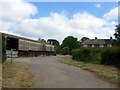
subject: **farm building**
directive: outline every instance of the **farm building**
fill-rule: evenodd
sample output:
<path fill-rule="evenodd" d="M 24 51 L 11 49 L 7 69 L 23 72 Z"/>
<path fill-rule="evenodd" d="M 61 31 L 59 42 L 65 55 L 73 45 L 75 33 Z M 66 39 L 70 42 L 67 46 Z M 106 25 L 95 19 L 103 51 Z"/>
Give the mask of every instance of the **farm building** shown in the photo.
<path fill-rule="evenodd" d="M 2 33 L 0 33 L 0 44 L 1 42 L 0 46 L 1 44 L 0 49 L 1 49 L 0 52 L 1 62 L 3 58 L 6 57 L 12 57 L 10 56 L 15 57 L 36 57 L 42 55 L 52 55 L 56 54 L 54 52 L 54 46 L 47 43 L 42 43 L 38 41 L 34 40 L 21 37 L 13 35 Z"/>

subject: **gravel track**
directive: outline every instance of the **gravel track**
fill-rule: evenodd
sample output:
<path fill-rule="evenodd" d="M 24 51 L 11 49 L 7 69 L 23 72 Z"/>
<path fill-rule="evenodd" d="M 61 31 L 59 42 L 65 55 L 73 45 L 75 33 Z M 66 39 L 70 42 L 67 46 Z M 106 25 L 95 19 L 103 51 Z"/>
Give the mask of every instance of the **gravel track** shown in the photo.
<path fill-rule="evenodd" d="M 28 66 L 36 76 L 36 84 L 35 88 L 113 88 L 115 87 L 110 84 L 97 78 L 95 75 L 87 71 L 81 69 L 77 67 L 72 66 L 60 63 L 58 60 L 62 58 L 62 56 L 47 56 L 45 57 L 39 57 L 29 58 L 28 61 L 21 60 L 20 62 L 23 62 L 27 64 Z"/>

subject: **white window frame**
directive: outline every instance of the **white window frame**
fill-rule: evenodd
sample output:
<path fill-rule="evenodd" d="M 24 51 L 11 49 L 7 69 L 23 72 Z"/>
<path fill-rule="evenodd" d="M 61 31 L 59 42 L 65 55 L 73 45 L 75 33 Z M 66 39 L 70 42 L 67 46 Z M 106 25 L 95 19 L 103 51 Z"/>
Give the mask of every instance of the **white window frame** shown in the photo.
<path fill-rule="evenodd" d="M 106 45 L 109 47 L 112 47 L 112 45 L 110 44 Z"/>
<path fill-rule="evenodd" d="M 96 47 L 94 46 L 96 45 L 92 44 L 92 48 Z"/>
<path fill-rule="evenodd" d="M 100 44 L 99 47 L 102 48 L 105 46 L 102 44 Z"/>
<path fill-rule="evenodd" d="M 88 47 L 88 45 L 83 45 L 83 47 Z"/>

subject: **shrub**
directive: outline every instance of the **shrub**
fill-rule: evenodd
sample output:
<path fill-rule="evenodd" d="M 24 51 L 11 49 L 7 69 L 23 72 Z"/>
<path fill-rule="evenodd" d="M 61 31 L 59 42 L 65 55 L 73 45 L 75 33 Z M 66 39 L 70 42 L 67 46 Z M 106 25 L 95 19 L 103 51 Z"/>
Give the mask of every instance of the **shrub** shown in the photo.
<path fill-rule="evenodd" d="M 68 55 L 69 53 L 69 48 L 68 47 L 64 47 L 63 49 L 62 47 L 61 53 L 64 55 Z"/>
<path fill-rule="evenodd" d="M 101 53 L 99 52 L 97 53 L 91 50 L 90 56 L 88 62 L 91 63 L 96 64 L 100 64 L 101 62 Z"/>
<path fill-rule="evenodd" d="M 80 48 L 82 49 L 78 49 L 72 50 L 71 54 L 72 52 L 73 59 L 84 61 L 87 61 L 89 59 L 90 49 L 86 48 Z"/>
<path fill-rule="evenodd" d="M 73 59 L 87 62 L 88 63 L 99 64 L 110 65 L 115 66 L 119 68 L 120 68 L 120 47 L 114 47 L 110 48 L 100 48 L 94 49 L 90 48 L 92 49 L 88 48 L 83 48 L 72 50 L 72 55 Z"/>
<path fill-rule="evenodd" d="M 76 49 L 71 51 L 72 54 L 72 58 L 76 60 L 79 60 L 80 58 L 80 49 Z"/>
<path fill-rule="evenodd" d="M 101 53 L 101 57 L 102 59 L 101 64 L 108 65 L 113 65 L 120 68 L 120 47 L 116 47 L 112 48 L 107 48 Z"/>
<path fill-rule="evenodd" d="M 4 36 L 4 34 L 2 34 L 2 61 L 3 63 L 6 59 L 6 45 L 5 44 L 6 40 Z"/>

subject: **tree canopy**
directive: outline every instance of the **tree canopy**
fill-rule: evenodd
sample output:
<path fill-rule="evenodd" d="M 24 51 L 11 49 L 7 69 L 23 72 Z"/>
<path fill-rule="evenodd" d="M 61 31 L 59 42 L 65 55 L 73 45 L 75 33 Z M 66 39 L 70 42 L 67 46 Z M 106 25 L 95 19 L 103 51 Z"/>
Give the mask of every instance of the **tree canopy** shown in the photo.
<path fill-rule="evenodd" d="M 82 37 L 82 39 L 80 41 L 82 42 L 90 38 L 86 37 Z"/>
<path fill-rule="evenodd" d="M 120 24 L 118 25 L 116 25 L 115 34 L 114 35 L 117 41 L 117 44 L 120 45 Z"/>
<path fill-rule="evenodd" d="M 65 38 L 62 43 L 62 47 L 68 47 L 70 51 L 70 52 L 74 49 L 75 49 L 79 47 L 79 43 L 77 39 L 78 38 L 76 38 L 72 36 L 69 36 Z"/>
<path fill-rule="evenodd" d="M 47 42 L 50 42 L 48 43 L 52 44 L 56 46 L 59 46 L 59 41 L 58 41 L 55 39 L 48 39 Z"/>

